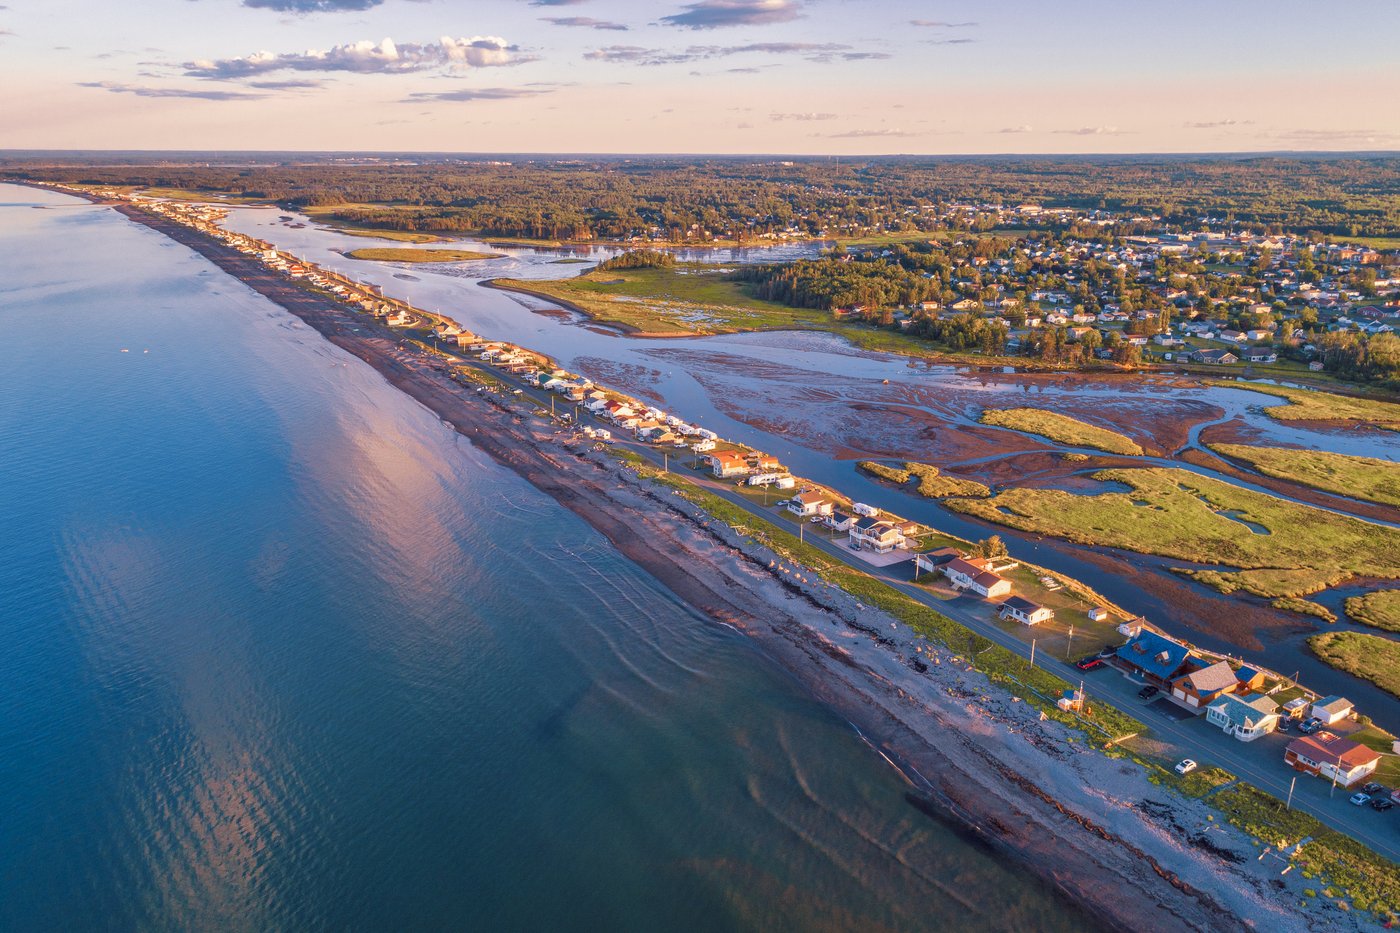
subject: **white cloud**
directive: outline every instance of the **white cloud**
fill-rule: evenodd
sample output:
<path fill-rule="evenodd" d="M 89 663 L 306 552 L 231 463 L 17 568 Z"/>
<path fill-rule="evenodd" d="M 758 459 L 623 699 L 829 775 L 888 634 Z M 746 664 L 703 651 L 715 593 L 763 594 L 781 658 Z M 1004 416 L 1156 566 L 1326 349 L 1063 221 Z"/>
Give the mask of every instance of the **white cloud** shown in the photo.
<path fill-rule="evenodd" d="M 210 79 L 235 79 L 287 70 L 316 72 L 393 73 L 411 73 L 435 68 L 500 66 L 518 63 L 524 60 L 518 54 L 519 49 L 500 37 L 482 36 L 455 39 L 444 35 L 435 43 L 398 45 L 388 37 L 377 43 L 367 40 L 336 46 L 326 50 L 309 50 L 298 53 L 257 52 L 247 56 L 220 60 L 196 60 L 185 64 L 185 75 Z"/>

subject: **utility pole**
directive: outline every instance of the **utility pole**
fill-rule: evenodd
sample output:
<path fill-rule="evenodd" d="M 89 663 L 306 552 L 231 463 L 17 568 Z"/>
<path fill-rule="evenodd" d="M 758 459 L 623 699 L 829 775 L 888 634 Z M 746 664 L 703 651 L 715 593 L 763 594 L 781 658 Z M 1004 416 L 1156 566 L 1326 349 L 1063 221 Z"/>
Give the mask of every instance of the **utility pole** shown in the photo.
<path fill-rule="evenodd" d="M 1291 801 L 1296 783 L 1297 777 L 1295 773 L 1290 783 L 1290 786 L 1286 802 L 1286 810 L 1291 810 Z"/>
<path fill-rule="evenodd" d="M 667 451 L 663 451 L 663 472 L 668 474 L 669 470 L 669 455 Z"/>
<path fill-rule="evenodd" d="M 1065 658 L 1068 659 L 1072 652 L 1072 644 L 1074 632 L 1074 627 L 1072 624 L 1069 626 L 1068 639 Z"/>
<path fill-rule="evenodd" d="M 800 542 L 805 542 L 804 531 L 805 533 L 805 521 L 799 521 L 799 538 Z"/>
<path fill-rule="evenodd" d="M 1034 668 L 1035 657 L 1036 649 L 1036 639 L 1033 638 L 1032 642 L 1030 658 L 1030 667 Z"/>

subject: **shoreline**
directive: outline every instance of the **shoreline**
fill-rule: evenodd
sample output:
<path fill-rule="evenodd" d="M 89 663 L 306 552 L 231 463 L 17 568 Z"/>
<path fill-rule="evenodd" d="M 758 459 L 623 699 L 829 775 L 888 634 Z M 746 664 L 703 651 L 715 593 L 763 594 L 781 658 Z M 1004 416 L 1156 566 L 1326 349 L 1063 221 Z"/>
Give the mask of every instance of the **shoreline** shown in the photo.
<path fill-rule="evenodd" d="M 1115 929 L 1143 929 L 1171 918 L 1190 929 L 1248 929 L 1244 918 L 1271 920 L 1278 929 L 1304 929 L 1310 920 L 1343 919 L 1339 912 L 1305 915 L 1290 908 L 1299 896 L 1275 890 L 1273 874 L 1258 867 L 1248 836 L 1213 826 L 1213 851 L 1179 830 L 1185 824 L 1202 837 L 1208 806 L 1154 786 L 1135 765 L 1119 763 L 1071 739 L 1072 733 L 1055 723 L 1041 723 L 1031 706 L 995 690 L 946 651 L 919 643 L 887 616 L 816 580 L 687 503 L 642 479 L 607 455 L 563 446 L 551 428 L 487 396 L 467 392 L 435 368 L 431 360 L 399 347 L 395 334 L 257 268 L 255 262 L 178 225 L 116 204 L 126 217 L 188 246 L 371 366 L 491 456 L 588 522 L 626 555 L 698 611 L 748 634 L 820 699 L 844 717 L 918 789 L 915 808 L 947 810 L 976 836 L 1025 865 Z M 1141 899 L 1122 897 L 1125 888 L 1141 893 Z"/>

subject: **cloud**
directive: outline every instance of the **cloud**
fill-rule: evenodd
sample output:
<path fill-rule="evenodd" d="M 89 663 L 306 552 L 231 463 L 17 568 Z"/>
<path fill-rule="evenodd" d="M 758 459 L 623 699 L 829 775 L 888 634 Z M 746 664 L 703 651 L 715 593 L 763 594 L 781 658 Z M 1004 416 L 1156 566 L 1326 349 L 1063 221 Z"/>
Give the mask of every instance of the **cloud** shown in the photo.
<path fill-rule="evenodd" d="M 1226 119 L 1213 121 L 1186 122 L 1183 127 L 1197 129 L 1205 129 L 1222 128 L 1235 126 L 1254 125 L 1254 120 L 1245 120 Z"/>
<path fill-rule="evenodd" d="M 1051 131 L 1057 134 L 1068 135 L 1089 136 L 1112 135 L 1130 135 L 1132 131 L 1124 131 L 1112 126 L 1095 126 L 1069 129 L 1059 129 Z"/>
<path fill-rule="evenodd" d="M 268 81 L 253 81 L 248 83 L 250 87 L 267 90 L 284 90 L 311 89 L 323 87 L 324 83 L 318 80 L 272 80 Z"/>
<path fill-rule="evenodd" d="M 955 29 L 976 27 L 979 23 L 970 21 L 964 22 L 953 22 L 934 20 L 914 19 L 909 21 L 911 25 L 918 27 Z"/>
<path fill-rule="evenodd" d="M 379 5 L 384 0 L 243 0 L 243 7 L 260 8 L 283 12 L 305 14 L 323 12 L 363 11 Z"/>
<path fill-rule="evenodd" d="M 576 5 L 587 1 L 585 0 L 531 0 L 530 5 L 547 7 L 558 6 L 565 6 Z"/>
<path fill-rule="evenodd" d="M 1388 143 L 1400 138 L 1397 134 L 1381 132 L 1371 129 L 1318 129 L 1304 128 L 1278 132 L 1274 134 L 1274 138 L 1296 142 L 1309 143 L 1329 142 L 1336 143 L 1354 143 L 1377 144 Z"/>
<path fill-rule="evenodd" d="M 574 17 L 546 17 L 543 21 L 559 26 L 589 28 L 603 30 L 627 31 L 629 27 L 624 24 L 587 17 L 578 16 Z"/>
<path fill-rule="evenodd" d="M 972 44 L 979 41 L 973 38 L 949 38 L 947 39 L 934 39 L 922 40 L 924 44 L 935 45 L 953 45 Z"/>
<path fill-rule="evenodd" d="M 922 134 L 895 129 L 857 129 L 837 133 L 819 134 L 810 134 L 816 138 L 838 139 L 849 138 L 904 138 L 917 136 Z"/>
<path fill-rule="evenodd" d="M 389 37 L 376 44 L 366 40 L 322 50 L 277 54 L 265 51 L 243 57 L 217 60 L 198 60 L 184 64 L 186 76 L 218 80 L 243 78 L 286 70 L 319 72 L 390 73 L 412 73 L 440 67 L 484 67 L 514 64 L 527 60 L 518 56 L 518 48 L 499 37 L 478 36 L 455 39 L 444 35 L 436 43 L 396 45 Z"/>
<path fill-rule="evenodd" d="M 1002 128 L 996 132 L 1000 134 L 1021 134 L 1033 132 L 1033 128 L 1029 125 L 1023 124 L 1018 126 Z"/>
<path fill-rule="evenodd" d="M 834 113 L 815 112 L 807 113 L 770 113 L 770 121 L 779 122 L 788 120 L 805 122 L 837 119 L 838 115 Z"/>
<path fill-rule="evenodd" d="M 646 65 L 659 65 L 685 63 L 743 54 L 802 55 L 812 62 L 828 62 L 836 54 L 883 56 L 885 53 L 861 53 L 849 52 L 851 46 L 834 43 L 769 42 L 730 46 L 690 46 L 682 50 L 667 50 L 628 45 L 615 45 L 589 51 L 584 54 L 585 60 Z"/>
<path fill-rule="evenodd" d="M 410 94 L 403 102 L 408 103 L 418 103 L 424 101 L 438 101 L 461 102 L 520 99 L 549 93 L 553 89 L 540 87 L 534 88 L 512 88 L 494 87 L 492 88 L 467 88 L 441 92 L 418 92 Z"/>
<path fill-rule="evenodd" d="M 114 93 L 122 93 L 151 98 L 176 98 L 199 99 L 217 101 L 240 100 L 259 100 L 268 95 L 255 93 L 204 89 L 164 88 L 128 85 L 111 82 L 79 82 L 78 86 L 101 89 Z"/>
<path fill-rule="evenodd" d="M 754 26 L 790 21 L 800 16 L 800 8 L 797 0 L 699 0 L 684 5 L 685 12 L 661 17 L 661 23 L 691 29 L 709 29 L 739 26 Z"/>

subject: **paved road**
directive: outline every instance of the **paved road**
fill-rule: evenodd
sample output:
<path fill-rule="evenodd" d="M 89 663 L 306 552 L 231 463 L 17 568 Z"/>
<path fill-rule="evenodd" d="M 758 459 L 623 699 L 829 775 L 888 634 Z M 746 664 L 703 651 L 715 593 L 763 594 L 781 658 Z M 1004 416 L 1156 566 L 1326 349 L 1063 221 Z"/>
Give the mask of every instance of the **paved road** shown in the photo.
<path fill-rule="evenodd" d="M 1400 809 L 1380 813 L 1348 802 L 1349 793 L 1320 779 L 1297 773 L 1283 764 L 1280 742 L 1262 739 L 1254 743 L 1242 743 L 1225 736 L 1196 716 L 1182 721 L 1165 715 L 1136 695 L 1141 686 L 1107 667 L 1085 674 L 1066 661 L 1040 653 L 1035 663 L 1071 682 L 1085 680 L 1085 695 L 1109 704 L 1146 723 L 1154 739 L 1170 744 L 1177 756 L 1220 766 L 1279 798 L 1286 799 L 1293 776 L 1297 776 L 1292 805 L 1400 863 Z M 986 604 L 965 599 L 943 600 L 909 581 L 909 562 L 878 568 L 854 555 L 847 545 L 813 533 L 804 539 L 831 557 L 867 573 L 953 619 L 1029 661 L 1030 647 L 987 617 Z M 460 361 L 521 390 L 523 394 L 548 409 L 552 400 L 560 414 L 576 411 L 581 422 L 613 428 L 578 406 L 557 403 L 559 397 L 469 357 L 459 357 Z M 686 469 L 683 475 L 715 494 L 757 516 L 781 522 L 783 516 L 736 492 L 731 484 L 710 479 Z M 659 467 L 689 461 L 692 455 L 668 456 L 653 446 L 615 434 L 613 440 Z"/>

